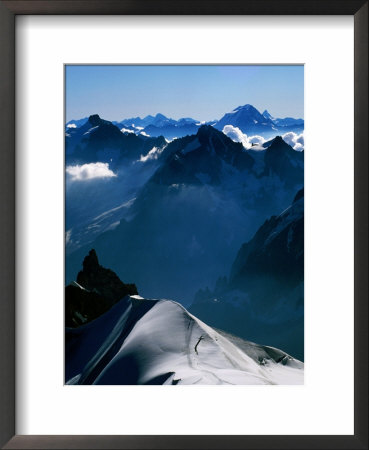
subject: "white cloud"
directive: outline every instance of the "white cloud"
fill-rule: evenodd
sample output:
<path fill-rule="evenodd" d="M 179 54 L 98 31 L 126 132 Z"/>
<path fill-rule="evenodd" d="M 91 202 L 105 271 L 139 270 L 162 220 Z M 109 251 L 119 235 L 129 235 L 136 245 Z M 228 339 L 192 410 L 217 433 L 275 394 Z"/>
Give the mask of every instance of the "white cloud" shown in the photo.
<path fill-rule="evenodd" d="M 234 127 L 231 125 L 225 125 L 223 129 L 223 133 L 229 137 L 231 139 L 236 142 L 241 142 L 247 149 L 248 145 L 248 142 L 247 135 L 244 134 L 238 127 Z"/>
<path fill-rule="evenodd" d="M 302 151 L 304 150 L 304 146 L 302 144 L 298 143 L 296 143 L 294 147 L 293 146 L 294 150 L 298 151 Z"/>
<path fill-rule="evenodd" d="M 143 131 L 141 131 L 140 134 L 147 137 L 150 137 L 150 135 Z M 138 128 L 137 126 L 136 128 Z"/>
<path fill-rule="evenodd" d="M 113 171 L 109 169 L 109 164 L 107 163 L 98 162 L 94 163 L 72 166 L 66 166 L 66 172 L 69 176 L 71 181 L 83 181 L 98 178 L 105 178 L 116 177 L 116 175 Z"/>
<path fill-rule="evenodd" d="M 76 124 L 72 123 L 73 124 L 69 124 L 68 123 L 67 128 L 77 128 Z"/>
<path fill-rule="evenodd" d="M 254 144 L 259 145 L 261 145 L 267 141 L 261 136 L 257 135 L 253 136 L 248 137 L 248 141 L 250 145 Z"/>
<path fill-rule="evenodd" d="M 252 150 L 256 150 L 263 149 L 261 145 L 267 141 L 261 136 L 256 135 L 254 136 L 249 136 L 245 134 L 237 127 L 230 125 L 226 125 L 223 129 L 223 133 L 227 135 L 231 139 L 236 142 L 241 142 L 246 149 L 254 148 Z M 299 151 L 304 150 L 304 133 L 298 134 L 292 132 L 288 132 L 281 136 L 285 142 L 289 144 L 294 150 Z"/>
<path fill-rule="evenodd" d="M 246 149 L 250 149 L 252 146 L 252 144 L 256 144 L 256 146 L 258 146 L 262 145 L 265 141 L 265 139 L 261 136 L 256 135 L 254 136 L 248 136 L 241 131 L 238 127 L 235 127 L 231 125 L 226 125 L 223 129 L 223 133 L 226 135 L 235 142 L 239 142 L 243 144 L 243 145 Z"/>
<path fill-rule="evenodd" d="M 155 160 L 159 157 L 163 150 L 163 148 L 161 148 L 153 147 L 145 156 L 141 155 L 139 161 L 141 162 L 145 162 L 149 160 Z"/>
<path fill-rule="evenodd" d="M 122 133 L 126 133 L 124 132 L 129 133 L 134 133 L 134 131 L 130 129 L 123 128 L 120 130 Z"/>
<path fill-rule="evenodd" d="M 283 135 L 282 136 L 283 140 L 287 143 L 293 148 L 297 151 L 301 151 L 304 150 L 304 135 L 303 133 L 299 134 L 297 134 L 293 132 L 289 132 Z"/>

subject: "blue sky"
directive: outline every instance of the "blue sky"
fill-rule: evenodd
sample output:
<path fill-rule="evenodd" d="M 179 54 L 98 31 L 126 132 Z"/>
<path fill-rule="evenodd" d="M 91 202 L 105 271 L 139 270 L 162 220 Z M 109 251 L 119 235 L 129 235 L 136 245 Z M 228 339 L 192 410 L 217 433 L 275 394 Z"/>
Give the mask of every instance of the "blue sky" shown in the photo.
<path fill-rule="evenodd" d="M 106 120 L 118 120 L 138 116 L 154 115 L 159 112 L 171 118 L 191 117 L 200 120 L 220 119 L 223 115 L 238 106 L 250 103 L 262 112 L 266 109 L 275 117 L 291 117 L 304 118 L 304 66 L 280 66 L 268 65 L 242 66 L 238 65 L 196 66 L 187 65 L 179 66 L 89 65 L 81 66 L 67 65 L 66 70 L 66 121 L 82 118 L 96 113 Z"/>

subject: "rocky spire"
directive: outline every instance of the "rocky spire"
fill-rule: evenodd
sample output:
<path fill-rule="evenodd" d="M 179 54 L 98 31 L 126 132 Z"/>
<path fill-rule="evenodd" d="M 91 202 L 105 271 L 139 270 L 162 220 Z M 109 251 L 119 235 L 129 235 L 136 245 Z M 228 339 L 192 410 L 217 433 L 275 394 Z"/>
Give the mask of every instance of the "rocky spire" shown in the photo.
<path fill-rule="evenodd" d="M 83 270 L 78 273 L 77 279 L 77 283 L 89 291 L 95 292 L 107 299 L 113 302 L 117 302 L 125 296 L 138 294 L 136 286 L 133 284 L 124 284 L 112 270 L 104 268 L 99 264 L 97 255 L 95 250 L 91 249 L 88 255 L 84 258 L 83 265 Z"/>

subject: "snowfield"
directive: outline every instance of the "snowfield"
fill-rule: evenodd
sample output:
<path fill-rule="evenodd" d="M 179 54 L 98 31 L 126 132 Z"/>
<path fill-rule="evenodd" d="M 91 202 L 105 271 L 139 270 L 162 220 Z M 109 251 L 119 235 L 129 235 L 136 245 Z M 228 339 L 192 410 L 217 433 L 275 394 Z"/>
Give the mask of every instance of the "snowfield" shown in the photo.
<path fill-rule="evenodd" d="M 304 384 L 304 364 L 281 351 L 270 347 L 255 344 L 213 329 L 192 315 L 182 305 L 170 300 L 149 300 L 136 296 L 127 296 L 99 318 L 78 328 L 66 330 L 66 384 L 136 385 L 134 384 L 210 384 L 250 384 L 254 385 L 295 384 Z"/>

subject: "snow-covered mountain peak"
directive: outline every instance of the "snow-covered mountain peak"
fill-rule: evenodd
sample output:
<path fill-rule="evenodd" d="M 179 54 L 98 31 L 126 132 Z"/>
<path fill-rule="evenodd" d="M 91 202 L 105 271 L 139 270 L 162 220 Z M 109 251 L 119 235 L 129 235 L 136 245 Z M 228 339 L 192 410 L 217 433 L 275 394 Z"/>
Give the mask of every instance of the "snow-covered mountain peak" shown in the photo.
<path fill-rule="evenodd" d="M 246 105 L 240 106 L 235 109 L 234 112 L 236 112 L 240 115 L 241 114 L 244 116 L 257 117 L 261 119 L 261 121 L 263 116 L 260 113 L 253 105 L 247 104 Z"/>
<path fill-rule="evenodd" d="M 261 385 L 282 384 L 303 384 L 303 364 L 281 351 L 270 347 L 261 346 L 226 335 L 208 326 L 191 314 L 181 304 L 168 300 L 155 300 L 141 299 L 136 296 L 123 299 L 109 311 L 95 321 L 74 330 L 67 330 L 66 344 L 67 350 L 67 384 L 74 384 L 206 384 L 257 384 Z M 88 352 L 83 351 L 88 347 Z"/>
<path fill-rule="evenodd" d="M 231 125 L 238 128 L 243 132 L 247 134 L 252 133 L 256 133 L 273 132 L 273 122 L 265 117 L 253 106 L 249 104 L 244 105 L 236 108 L 232 111 L 226 114 L 216 123 L 215 127 L 220 130 L 223 130 L 224 126 Z"/>

